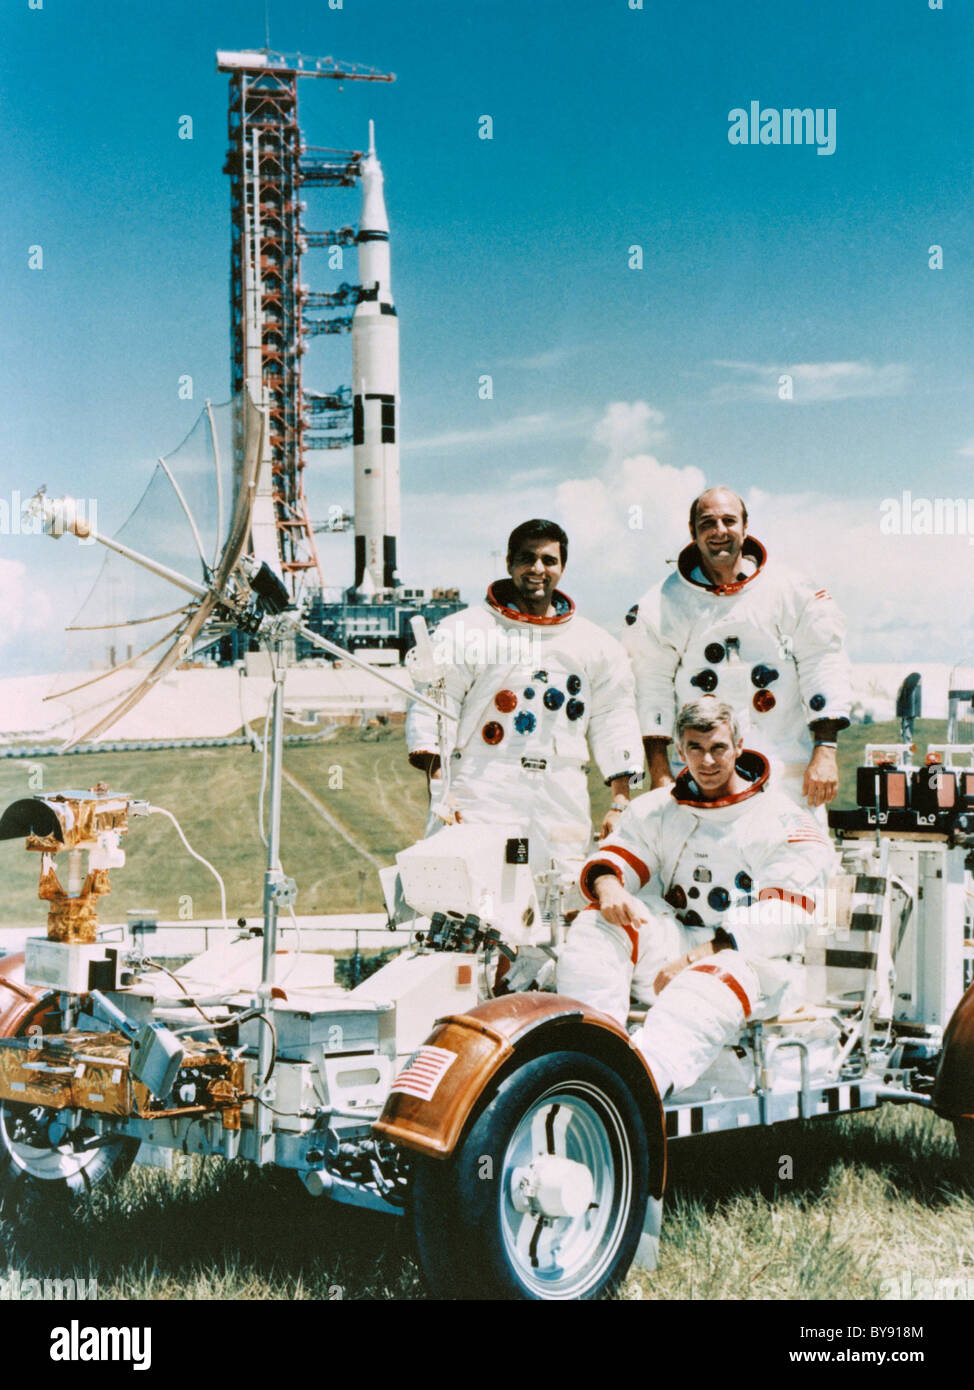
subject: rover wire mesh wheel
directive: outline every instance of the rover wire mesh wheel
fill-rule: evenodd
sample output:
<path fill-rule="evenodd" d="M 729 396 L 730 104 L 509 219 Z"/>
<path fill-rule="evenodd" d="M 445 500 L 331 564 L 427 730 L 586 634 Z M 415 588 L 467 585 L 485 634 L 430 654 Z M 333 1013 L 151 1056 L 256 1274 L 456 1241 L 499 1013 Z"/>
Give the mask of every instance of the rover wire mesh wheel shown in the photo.
<path fill-rule="evenodd" d="M 58 1200 L 82 1197 L 100 1184 L 119 1180 L 131 1166 L 139 1146 L 138 1140 L 122 1137 L 103 1143 L 91 1143 L 97 1137 L 82 1123 L 72 1129 L 68 1113 L 60 1110 L 5 1101 L 0 1103 L 0 1194 L 19 1192 L 39 1195 L 46 1199 Z"/>
<path fill-rule="evenodd" d="M 424 1158 L 415 1161 L 411 1207 L 421 1266 L 431 1293 L 442 1298 L 549 1300 L 594 1299 L 614 1290 L 628 1272 L 641 1234 L 648 1196 L 649 1164 L 645 1123 L 631 1092 L 612 1069 L 584 1053 L 558 1052 L 533 1059 L 505 1078 L 447 1162 Z"/>

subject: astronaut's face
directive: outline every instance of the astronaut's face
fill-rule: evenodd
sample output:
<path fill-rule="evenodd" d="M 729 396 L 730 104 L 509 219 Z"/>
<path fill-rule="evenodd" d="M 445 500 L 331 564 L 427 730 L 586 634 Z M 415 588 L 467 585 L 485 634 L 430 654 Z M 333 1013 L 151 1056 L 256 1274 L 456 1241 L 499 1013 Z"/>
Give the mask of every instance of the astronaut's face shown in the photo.
<path fill-rule="evenodd" d="M 722 722 L 707 732 L 691 728 L 684 731 L 680 752 L 704 798 L 708 800 L 734 793 L 736 782 L 735 767 L 736 761 L 743 748 L 743 739 L 735 745 L 729 724 Z"/>
<path fill-rule="evenodd" d="M 557 540 L 524 541 L 516 553 L 508 559 L 507 569 L 512 580 L 520 607 L 526 612 L 535 616 L 544 616 L 548 611 L 553 593 L 563 573 L 560 546 Z"/>
<path fill-rule="evenodd" d="M 743 519 L 741 502 L 734 494 L 720 487 L 703 494 L 696 507 L 694 538 L 704 561 L 719 570 L 735 571 L 746 534 L 746 525 Z"/>

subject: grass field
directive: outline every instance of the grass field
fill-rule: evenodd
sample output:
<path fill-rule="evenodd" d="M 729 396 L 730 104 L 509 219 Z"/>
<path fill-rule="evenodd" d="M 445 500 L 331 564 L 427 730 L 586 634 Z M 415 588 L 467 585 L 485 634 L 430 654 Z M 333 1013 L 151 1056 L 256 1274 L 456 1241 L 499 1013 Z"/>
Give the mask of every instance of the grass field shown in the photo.
<path fill-rule="evenodd" d="M 890 1107 L 875 1115 L 778 1127 L 768 1132 L 719 1135 L 671 1144 L 660 1267 L 656 1275 L 630 1274 L 623 1299 L 878 1299 L 900 1278 L 960 1280 L 974 1294 L 974 1198 L 963 1183 L 949 1125 L 924 1111 Z M 97 1277 L 100 1298 L 287 1300 L 423 1298 L 407 1223 L 314 1200 L 288 1175 L 180 1157 L 175 1173 L 135 1169 L 112 1194 L 101 1190 L 69 1214 L 36 1206 L 15 1213 L 0 1208 L 0 1276 L 17 1269 L 23 1278 Z M 401 730 L 387 728 L 367 733 L 342 731 L 332 742 L 286 749 L 286 770 L 343 828 L 331 830 L 291 783 L 284 805 L 284 865 L 300 882 L 299 910 L 310 913 L 378 908 L 374 867 L 423 831 L 424 780 L 406 766 Z M 261 759 L 242 749 L 73 757 L 40 763 L 46 790 L 103 780 L 174 810 L 194 846 L 217 864 L 229 879 L 232 914 L 257 914 L 263 861 L 255 810 Z M 185 893 L 197 918 L 217 915 L 217 897 L 209 876 L 184 855 L 167 821 L 136 822 L 129 839 L 129 865 L 118 873 L 104 920 L 121 918 L 126 907 L 154 907 L 175 918 Z M 44 921 L 36 895 L 37 860 L 14 841 L 1 847 L 6 892 L 1 910 L 6 925 Z M 849 804 L 853 768 L 865 743 L 896 738 L 894 725 L 876 725 L 843 734 L 841 804 Z M 5 802 L 30 793 L 26 764 L 0 762 L 0 794 Z M 943 724 L 920 726 L 917 743 L 943 738 Z M 604 803 L 605 791 L 593 784 L 596 813 Z"/>
<path fill-rule="evenodd" d="M 901 1280 L 950 1280 L 955 1288 L 974 1292 L 974 1199 L 961 1180 L 949 1125 L 924 1112 L 890 1108 L 876 1115 L 785 1126 L 763 1133 L 720 1135 L 672 1143 L 659 1268 L 655 1274 L 630 1273 L 620 1295 L 624 1299 L 876 1300 L 903 1288 Z M 0 1208 L 0 1278 L 16 1268 L 24 1278 L 96 1278 L 101 1299 L 161 1299 L 372 1300 L 424 1298 L 407 1220 L 345 1209 L 307 1195 L 293 1176 L 210 1160 L 181 1159 L 179 1173 L 135 1169 L 112 1194 L 101 1190 L 68 1215 L 33 1205 L 15 1221 Z M 791 1158 L 793 1179 L 780 1180 L 785 1155 Z"/>
<path fill-rule="evenodd" d="M 309 914 L 382 910 L 382 900 L 374 865 L 391 863 L 396 851 L 422 835 L 425 822 L 425 778 L 407 765 L 402 729 L 388 726 L 364 731 L 340 729 L 333 738 L 318 744 L 286 746 L 282 826 L 282 863 L 299 884 L 298 912 Z M 42 791 L 91 786 L 100 779 L 116 790 L 146 798 L 176 814 L 191 845 L 225 875 L 230 916 L 260 916 L 265 853 L 259 834 L 257 810 L 262 758 L 243 747 L 59 756 L 31 762 L 0 761 L 0 805 Z M 126 839 L 127 865 L 112 874 L 113 891 L 100 907 L 103 922 L 124 921 L 128 909 L 157 908 L 161 919 L 219 917 L 219 894 L 213 877 L 185 853 L 171 824 L 161 816 L 134 820 Z M 26 853 L 20 840 L 0 844 L 4 891 L 0 905 L 0 926 L 43 926 L 46 915 L 36 896 L 40 856 Z M 344 830 L 344 836 L 325 821 L 298 789 L 298 785 L 315 798 Z"/>

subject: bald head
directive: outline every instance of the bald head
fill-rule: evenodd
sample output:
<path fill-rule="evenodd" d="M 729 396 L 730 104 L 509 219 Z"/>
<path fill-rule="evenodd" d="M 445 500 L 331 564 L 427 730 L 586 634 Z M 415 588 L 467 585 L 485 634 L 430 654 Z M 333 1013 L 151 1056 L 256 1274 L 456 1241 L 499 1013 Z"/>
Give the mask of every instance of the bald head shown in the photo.
<path fill-rule="evenodd" d="M 746 532 L 748 515 L 743 499 L 726 487 L 716 486 L 701 493 L 691 504 L 689 519 L 689 525 L 692 537 L 696 540 L 698 520 L 704 515 L 723 515 L 728 516 L 732 513 L 738 518 Z"/>
<path fill-rule="evenodd" d="M 690 527 L 701 567 L 712 584 L 723 586 L 740 580 L 739 564 L 747 533 L 747 513 L 742 499 L 735 493 L 724 487 L 714 487 L 703 492 L 693 503 L 690 514 Z"/>

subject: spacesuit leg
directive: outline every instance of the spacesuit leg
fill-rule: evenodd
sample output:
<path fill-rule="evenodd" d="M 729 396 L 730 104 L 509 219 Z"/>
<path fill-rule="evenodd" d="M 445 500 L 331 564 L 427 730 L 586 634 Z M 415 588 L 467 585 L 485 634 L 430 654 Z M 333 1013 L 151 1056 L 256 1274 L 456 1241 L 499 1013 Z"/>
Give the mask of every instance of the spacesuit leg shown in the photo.
<path fill-rule="evenodd" d="M 557 993 L 576 999 L 613 1017 L 624 1026 L 628 1016 L 631 980 L 633 971 L 631 942 L 622 929 L 608 924 L 595 911 L 584 911 L 569 930 L 566 941 L 560 952 L 556 982 Z"/>
<path fill-rule="evenodd" d="M 695 963 L 673 979 L 659 995 L 642 1028 L 633 1037 L 633 1042 L 643 1055 L 662 1095 L 686 1089 L 714 1062 L 724 1046 L 736 1041 L 759 996 L 758 982 L 753 970 L 738 952 L 724 951 Z"/>

